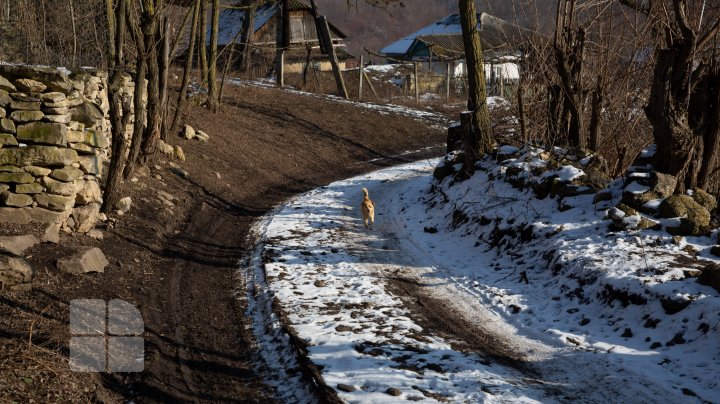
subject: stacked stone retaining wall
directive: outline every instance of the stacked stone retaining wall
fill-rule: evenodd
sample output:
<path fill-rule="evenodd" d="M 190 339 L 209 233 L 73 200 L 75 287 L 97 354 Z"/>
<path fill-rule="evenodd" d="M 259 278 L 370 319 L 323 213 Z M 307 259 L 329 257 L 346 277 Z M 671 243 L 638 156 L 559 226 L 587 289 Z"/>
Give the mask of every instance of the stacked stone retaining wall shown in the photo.
<path fill-rule="evenodd" d="M 97 220 L 102 199 L 100 181 L 110 145 L 110 127 L 108 118 L 107 73 L 98 71 L 81 69 L 71 71 L 67 69 L 18 65 L 0 65 L 0 222 L 23 224 L 31 222 L 56 223 L 72 231 L 87 232 L 93 228 Z M 124 83 L 124 97 L 132 97 L 132 83 L 128 78 Z"/>

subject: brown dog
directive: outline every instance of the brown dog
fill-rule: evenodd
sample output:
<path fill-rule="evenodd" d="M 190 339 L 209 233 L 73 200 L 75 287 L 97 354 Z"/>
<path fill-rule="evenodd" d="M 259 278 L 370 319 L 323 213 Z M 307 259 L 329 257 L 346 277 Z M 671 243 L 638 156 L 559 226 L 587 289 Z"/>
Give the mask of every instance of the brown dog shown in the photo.
<path fill-rule="evenodd" d="M 375 206 L 373 201 L 369 197 L 368 191 L 366 188 L 362 188 L 363 194 L 364 195 L 363 200 L 361 204 L 361 210 L 363 217 L 363 221 L 366 229 L 372 228 L 372 226 L 374 223 L 374 210 Z"/>

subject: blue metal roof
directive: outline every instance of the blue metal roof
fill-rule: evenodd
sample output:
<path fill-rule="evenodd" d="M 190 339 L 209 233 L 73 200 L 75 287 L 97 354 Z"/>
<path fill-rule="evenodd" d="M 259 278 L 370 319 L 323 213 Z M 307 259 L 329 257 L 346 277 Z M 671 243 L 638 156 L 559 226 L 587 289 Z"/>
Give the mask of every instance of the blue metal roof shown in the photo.
<path fill-rule="evenodd" d="M 240 33 L 247 10 L 234 8 L 222 9 L 220 16 L 218 32 L 218 45 L 223 46 L 230 44 L 236 38 L 237 43 L 241 40 Z M 254 32 L 256 32 L 270 20 L 277 10 L 279 3 L 267 3 L 257 8 L 254 23 Z M 207 43 L 210 44 L 210 26 L 208 26 L 207 38 Z"/>

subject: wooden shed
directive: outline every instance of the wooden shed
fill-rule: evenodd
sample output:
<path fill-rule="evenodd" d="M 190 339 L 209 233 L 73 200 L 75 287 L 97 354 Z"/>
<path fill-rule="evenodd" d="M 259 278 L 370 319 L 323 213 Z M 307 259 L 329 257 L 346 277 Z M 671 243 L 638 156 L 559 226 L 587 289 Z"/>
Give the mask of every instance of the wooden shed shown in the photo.
<path fill-rule="evenodd" d="M 302 72 L 308 60 L 318 69 L 322 71 L 330 71 L 331 67 L 328 57 L 320 52 L 318 37 L 311 6 L 299 0 L 289 0 L 290 40 L 290 45 L 285 52 L 285 72 Z M 251 46 L 252 63 L 257 68 L 272 66 L 278 45 L 279 32 L 282 28 L 282 21 L 279 2 L 273 1 L 261 5 L 256 9 Z M 249 11 L 247 7 L 230 7 L 222 10 L 220 17 L 218 47 L 239 45 L 241 40 L 241 32 L 244 19 Z M 355 58 L 344 49 L 344 42 L 347 36 L 330 22 L 330 34 L 335 46 L 340 68 L 345 69 L 347 60 Z"/>

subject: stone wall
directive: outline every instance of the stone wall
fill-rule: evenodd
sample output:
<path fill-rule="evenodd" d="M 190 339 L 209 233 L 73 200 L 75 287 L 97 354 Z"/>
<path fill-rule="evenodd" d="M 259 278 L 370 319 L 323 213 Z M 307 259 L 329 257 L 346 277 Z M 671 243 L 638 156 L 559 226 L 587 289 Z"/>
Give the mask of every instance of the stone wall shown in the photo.
<path fill-rule="evenodd" d="M 87 232 L 93 228 L 98 217 L 101 200 L 100 180 L 103 174 L 103 162 L 107 159 L 110 142 L 110 129 L 108 117 L 107 74 L 99 71 L 13 65 L 0 65 L 0 222 L 23 224 L 31 222 L 54 223 L 72 231 Z M 127 96 L 132 96 L 132 83 L 127 79 L 123 90 Z"/>

